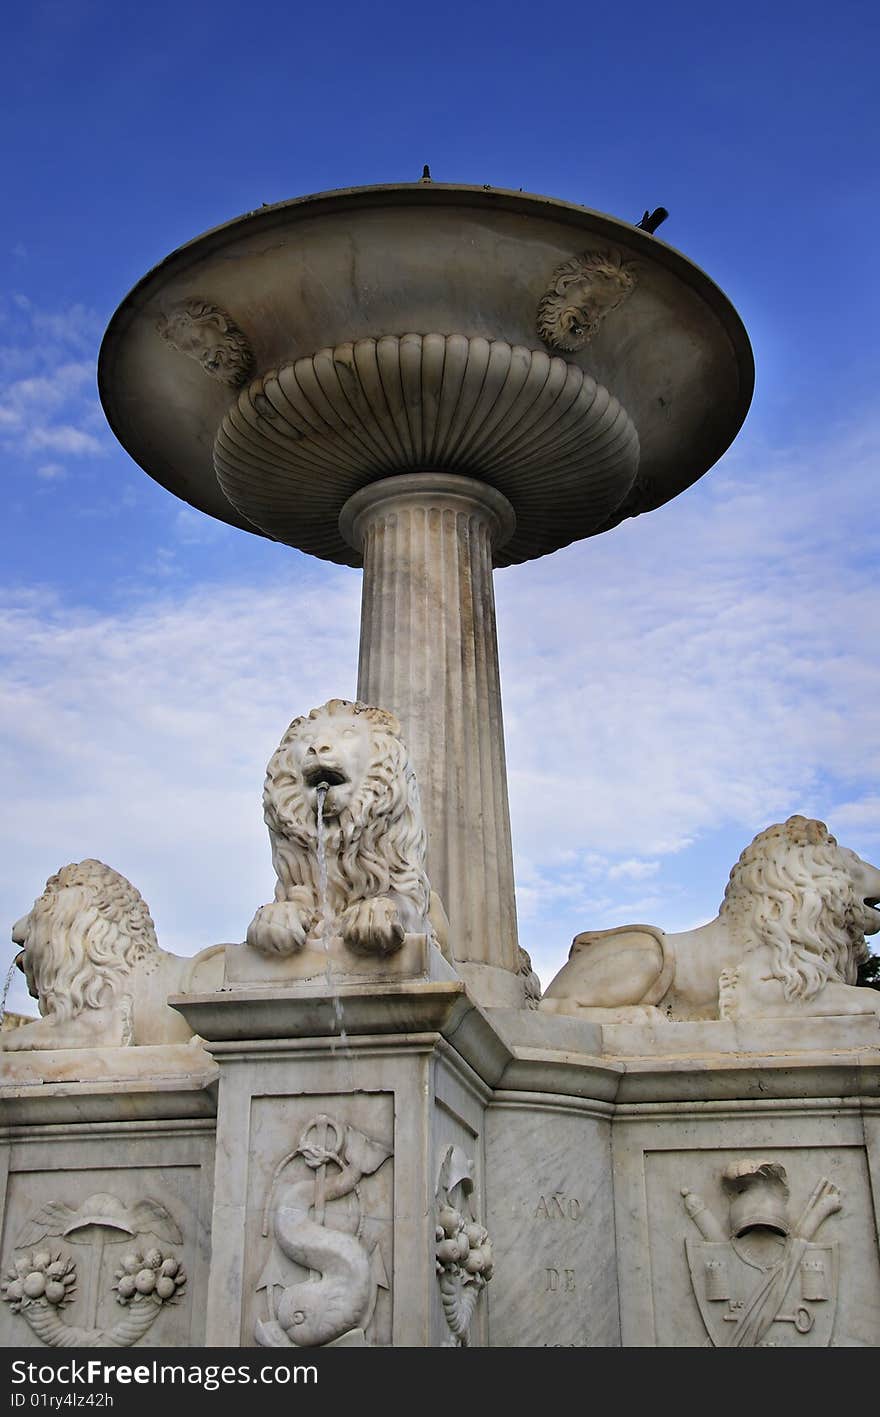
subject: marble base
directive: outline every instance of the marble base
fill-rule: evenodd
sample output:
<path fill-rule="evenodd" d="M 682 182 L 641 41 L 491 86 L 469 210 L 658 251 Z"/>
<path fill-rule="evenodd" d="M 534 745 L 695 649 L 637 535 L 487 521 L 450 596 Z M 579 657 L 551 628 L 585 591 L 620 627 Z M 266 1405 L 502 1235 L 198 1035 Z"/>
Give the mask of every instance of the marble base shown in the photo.
<path fill-rule="evenodd" d="M 297 1346 L 296 1332 L 342 1346 L 453 1346 L 465 1334 L 470 1344 L 506 1347 L 860 1346 L 880 1338 L 880 1263 L 875 1217 L 880 1211 L 880 1053 L 873 1019 L 851 1017 L 785 1022 L 611 1025 L 511 1008 L 482 1008 L 460 979 L 421 975 L 402 980 L 353 979 L 338 987 L 339 1007 L 320 979 L 268 983 L 254 979 L 176 1004 L 203 1041 L 176 1047 L 6 1054 L 0 1086 L 0 1129 L 6 1193 L 1 1270 L 8 1285 L 19 1259 L 36 1271 L 60 1260 L 76 1269 L 76 1295 L 52 1312 L 54 1340 L 32 1326 L 42 1311 L 0 1301 L 0 1343 L 29 1346 L 109 1333 L 132 1309 L 115 1298 L 130 1252 L 143 1269 L 155 1249 L 187 1273 L 173 1302 L 156 1303 L 140 1346 Z M 482 1252 L 487 1234 L 495 1270 L 471 1295 L 446 1243 L 449 1228 Z M 351 1306 L 342 1326 L 308 1329 L 328 1284 L 341 1276 Z M 780 1226 L 735 1233 L 736 1186 L 772 1209 Z"/>

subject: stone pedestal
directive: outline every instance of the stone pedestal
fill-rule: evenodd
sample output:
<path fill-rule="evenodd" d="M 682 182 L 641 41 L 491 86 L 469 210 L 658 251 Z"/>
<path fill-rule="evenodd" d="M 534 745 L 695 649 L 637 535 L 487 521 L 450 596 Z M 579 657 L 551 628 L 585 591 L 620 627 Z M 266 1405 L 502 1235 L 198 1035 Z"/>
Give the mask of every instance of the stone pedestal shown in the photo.
<path fill-rule="evenodd" d="M 209 1288 L 217 1070 L 202 1049 L 196 1045 L 0 1054 L 0 1195 L 3 1195 L 0 1346 L 20 1348 L 65 1347 L 201 1347 L 205 1342 L 205 1295 Z"/>
<path fill-rule="evenodd" d="M 505 544 L 514 530 L 515 518 L 508 499 L 485 483 L 446 473 L 424 472 L 384 479 L 361 490 L 347 501 L 340 519 L 341 532 L 364 560 L 358 697 L 388 707 L 398 715 L 417 772 L 428 839 L 428 872 L 449 913 L 455 957 L 476 998 L 486 1004 L 515 1005 L 521 1003 L 511 843 L 492 576 L 493 548 Z"/>
<path fill-rule="evenodd" d="M 340 985 L 344 1037 L 333 999 L 315 983 L 245 985 L 177 1002 L 205 1046 L 111 1049 L 5 1056 L 0 1097 L 2 1164 L 8 1175 L 2 1234 L 0 1341 L 8 1346 L 253 1346 L 257 1341 L 294 1349 L 289 1332 L 349 1346 L 441 1347 L 459 1341 L 494 1347 L 875 1346 L 880 1335 L 880 1252 L 875 1217 L 880 1211 L 880 1032 L 875 1016 L 733 1023 L 607 1025 L 519 1010 L 481 1009 L 458 980 L 415 978 Z M 495 1267 L 467 1298 L 465 1237 L 485 1252 L 487 1231 Z M 46 1300 L 53 1263 L 77 1285 L 61 1305 Z M 156 1287 L 165 1259 L 185 1280 L 159 1304 Z M 132 1265 L 146 1293 L 119 1305 L 119 1283 Z M 8 1287 L 24 1279 L 39 1291 L 25 1307 Z M 307 1327 L 316 1315 L 327 1320 L 323 1335 Z"/>
<path fill-rule="evenodd" d="M 459 982 L 416 982 L 391 986 L 343 985 L 340 995 L 345 1037 L 320 991 L 246 992 L 187 1000 L 180 1008 L 205 1036 L 220 1071 L 212 1278 L 207 1297 L 207 1345 L 235 1347 L 262 1344 L 290 1349 L 292 1340 L 357 1346 L 438 1347 L 453 1342 L 436 1271 L 438 1183 L 444 1158 L 452 1147 L 468 1161 L 470 1210 L 476 1222 L 484 1204 L 483 1115 L 487 1089 L 467 1058 L 490 1065 L 495 1036 Z M 478 1301 L 468 1324 L 469 1342 L 486 1345 L 486 1305 Z"/>

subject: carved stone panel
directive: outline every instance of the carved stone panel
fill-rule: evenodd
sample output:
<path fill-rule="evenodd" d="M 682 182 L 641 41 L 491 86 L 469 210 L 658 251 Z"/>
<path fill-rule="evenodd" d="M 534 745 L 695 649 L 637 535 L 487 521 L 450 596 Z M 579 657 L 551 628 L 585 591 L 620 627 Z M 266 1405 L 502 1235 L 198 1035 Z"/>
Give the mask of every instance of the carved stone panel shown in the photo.
<path fill-rule="evenodd" d="M 0 1345 L 66 1347 L 188 1346 L 192 1341 L 193 1286 L 189 1275 L 195 1269 L 197 1174 L 188 1167 L 117 1171 L 13 1172 L 10 1176 L 0 1279 Z"/>
<path fill-rule="evenodd" d="M 249 1180 L 247 1273 L 241 1344 L 273 1347 L 344 1346 L 383 1346 L 391 1343 L 393 1256 L 393 1110 L 391 1097 L 385 1094 L 254 1098 L 252 1126 L 252 1163 Z"/>
<path fill-rule="evenodd" d="M 674 1152 L 646 1156 L 654 1315 L 658 1346 L 812 1347 L 873 1345 L 880 1330 L 880 1283 L 875 1236 L 871 1235 L 869 1194 L 863 1156 L 855 1147 L 818 1152 L 804 1149 L 765 1152 Z"/>

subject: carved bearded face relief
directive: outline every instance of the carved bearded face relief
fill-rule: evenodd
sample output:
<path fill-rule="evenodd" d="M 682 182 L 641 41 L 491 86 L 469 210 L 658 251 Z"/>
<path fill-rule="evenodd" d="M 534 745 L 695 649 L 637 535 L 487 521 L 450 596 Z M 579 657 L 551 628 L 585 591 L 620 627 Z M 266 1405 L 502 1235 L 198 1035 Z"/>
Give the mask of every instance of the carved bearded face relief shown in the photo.
<path fill-rule="evenodd" d="M 585 347 L 606 317 L 626 300 L 635 288 L 636 278 L 632 265 L 623 262 L 619 254 L 610 251 L 589 253 L 565 263 L 554 272 L 550 288 L 541 300 L 538 311 L 538 333 L 549 346 L 572 353 Z"/>
<path fill-rule="evenodd" d="M 219 307 L 201 300 L 188 300 L 178 305 L 157 321 L 156 328 L 161 337 L 176 351 L 197 361 L 207 374 L 231 387 L 237 387 L 247 380 L 253 361 L 253 354 L 247 337 L 227 313 Z"/>

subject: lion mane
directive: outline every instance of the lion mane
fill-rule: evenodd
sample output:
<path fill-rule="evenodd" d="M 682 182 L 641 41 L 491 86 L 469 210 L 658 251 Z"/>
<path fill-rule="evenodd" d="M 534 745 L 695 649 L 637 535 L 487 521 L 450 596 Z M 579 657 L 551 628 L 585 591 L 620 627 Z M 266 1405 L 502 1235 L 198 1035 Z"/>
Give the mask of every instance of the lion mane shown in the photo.
<path fill-rule="evenodd" d="M 853 890 L 851 863 L 854 854 L 840 847 L 823 822 L 797 815 L 758 834 L 733 866 L 718 916 L 738 932 L 768 947 L 773 975 L 781 983 L 786 1001 L 809 1000 L 817 996 L 829 980 L 855 985 L 860 964 L 868 955 L 862 902 Z"/>
<path fill-rule="evenodd" d="M 140 893 L 126 878 L 100 861 L 91 858 L 65 866 L 49 878 L 31 913 L 32 926 L 22 962 L 30 992 L 39 999 L 41 1015 L 58 1024 L 78 1016 L 85 1009 L 97 1009 L 104 1003 L 108 989 L 114 993 L 119 982 L 141 961 L 159 953 L 154 923 Z"/>
<path fill-rule="evenodd" d="M 427 917 L 431 891 L 426 871 L 426 841 L 416 777 L 395 716 L 384 709 L 334 698 L 327 704 L 293 720 L 268 764 L 264 792 L 264 818 L 269 830 L 273 862 L 278 879 L 276 898 L 282 901 L 294 887 L 305 886 L 319 892 L 316 818 L 304 799 L 302 779 L 292 751 L 303 726 L 325 715 L 341 727 L 345 720 L 364 716 L 370 729 L 370 757 L 368 769 L 352 801 L 334 821 L 325 822 L 328 900 L 337 911 L 352 900 L 393 894 L 411 905 L 415 916 Z"/>

